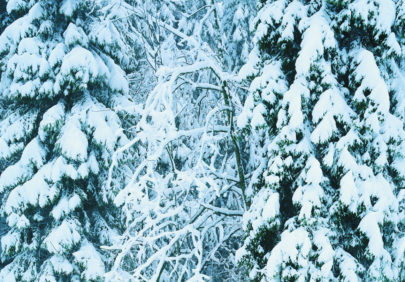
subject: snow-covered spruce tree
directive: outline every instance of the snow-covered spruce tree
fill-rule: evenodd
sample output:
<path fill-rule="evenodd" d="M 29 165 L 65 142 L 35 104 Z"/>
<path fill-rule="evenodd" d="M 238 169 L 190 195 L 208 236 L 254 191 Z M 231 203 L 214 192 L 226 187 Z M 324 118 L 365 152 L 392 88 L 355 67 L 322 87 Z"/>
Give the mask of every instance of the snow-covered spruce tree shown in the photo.
<path fill-rule="evenodd" d="M 404 101 L 404 46 L 403 37 L 404 17 L 402 1 L 359 0 L 355 1 L 318 1 L 278 0 L 263 1 L 255 23 L 256 30 L 253 50 L 240 75 L 250 81 L 250 93 L 237 122 L 250 141 L 250 159 L 248 167 L 253 172 L 246 195 L 251 196 L 251 206 L 244 216 L 244 228 L 247 236 L 243 247 L 238 252 L 239 260 L 250 269 L 250 279 L 273 281 L 339 280 L 352 281 L 404 281 L 405 228 L 404 199 L 405 162 Z"/>
<path fill-rule="evenodd" d="M 241 281 L 243 277 L 234 260 L 234 252 L 240 246 L 241 232 L 241 217 L 244 207 L 238 162 L 236 155 L 240 155 L 239 143 L 234 134 L 234 113 L 241 109 L 239 88 L 235 86 L 235 76 L 227 71 L 240 63 L 232 62 L 231 56 L 242 53 L 237 50 L 229 54 L 222 48 L 232 45 L 232 36 L 221 37 L 223 31 L 235 30 L 237 21 L 250 14 L 246 12 L 238 16 L 226 15 L 233 23 L 222 24 L 220 20 L 225 6 L 235 3 L 230 11 L 236 14 L 238 1 L 175 1 L 156 1 L 146 2 L 140 1 L 135 5 L 134 14 L 137 20 L 134 26 L 144 38 L 147 57 L 152 67 L 156 69 L 157 83 L 151 92 L 146 95 L 145 100 L 137 100 L 139 117 L 133 130 L 135 138 L 118 151 L 135 148 L 135 167 L 132 180 L 118 195 L 114 202 L 127 213 L 127 229 L 117 244 L 104 247 L 119 252 L 113 268 L 107 277 L 112 281 L 122 278 L 134 281 L 178 281 L 195 280 Z M 234 46 L 244 46 L 241 38 Z M 115 171 L 117 166 L 112 166 L 111 171 Z"/>
<path fill-rule="evenodd" d="M 7 265 L 0 270 L 0 281 L 89 281 L 103 279 L 111 258 L 100 251 L 99 245 L 112 243 L 119 220 L 109 202 L 116 191 L 106 189 L 104 183 L 112 152 L 127 140 L 120 130 L 121 124 L 119 117 L 112 109 L 129 91 L 123 68 L 128 63 L 118 31 L 109 13 L 120 6 L 113 1 L 94 1 L 8 0 L 7 11 L 15 20 L 6 27 L 0 38 L 0 101 L 5 107 L 0 120 L 0 191 L 2 195 L 1 212 L 7 219 L 10 231 L 1 238 L 1 261 Z"/>

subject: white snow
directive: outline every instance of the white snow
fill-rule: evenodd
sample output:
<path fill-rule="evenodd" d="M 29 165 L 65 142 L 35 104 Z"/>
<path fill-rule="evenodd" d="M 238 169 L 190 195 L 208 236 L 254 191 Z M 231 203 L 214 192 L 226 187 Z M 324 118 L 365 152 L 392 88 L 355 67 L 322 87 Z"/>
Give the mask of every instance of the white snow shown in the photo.
<path fill-rule="evenodd" d="M 73 268 L 70 262 L 63 256 L 55 254 L 50 258 L 50 262 L 52 265 L 55 272 L 62 274 L 68 275 L 72 273 L 73 269 Z"/>
<path fill-rule="evenodd" d="M 127 95 L 129 91 L 129 86 L 127 78 L 126 79 L 125 73 L 118 65 L 114 63 L 114 61 L 110 59 L 108 59 L 106 64 L 109 71 L 109 87 L 114 91 L 115 91 L 119 92 L 125 95 Z"/>
<path fill-rule="evenodd" d="M 333 134 L 337 129 L 335 120 L 332 114 L 333 113 L 328 112 L 323 118 L 320 123 L 316 126 L 311 135 L 311 141 L 316 144 L 322 143 L 326 143 L 332 136 Z"/>
<path fill-rule="evenodd" d="M 63 217 L 67 215 L 71 212 L 75 210 L 77 207 L 81 205 L 81 201 L 80 197 L 76 194 L 72 194 L 74 195 L 68 199 L 66 196 L 62 197 L 52 210 L 51 213 L 55 220 L 58 220 Z"/>
<path fill-rule="evenodd" d="M 301 209 L 299 214 L 298 219 L 302 220 L 303 219 L 307 219 L 311 218 L 313 207 L 321 207 L 321 200 L 324 195 L 323 191 L 320 185 L 316 184 L 308 184 L 310 185 L 301 186 L 297 188 L 293 195 L 292 199 L 294 203 L 300 205 Z"/>
<path fill-rule="evenodd" d="M 354 116 L 354 112 L 347 104 L 339 90 L 335 88 L 330 88 L 321 94 L 312 112 L 312 118 L 314 123 L 318 123 L 328 112 L 332 113 L 334 117 L 338 120 L 342 120 L 346 123 L 351 123 L 351 116 Z"/>
<path fill-rule="evenodd" d="M 38 134 L 41 141 L 45 142 L 49 131 L 55 130 L 57 127 L 61 125 L 64 118 L 65 112 L 65 108 L 63 104 L 59 103 L 57 104 L 46 111 L 43 116 L 39 126 Z"/>
<path fill-rule="evenodd" d="M 63 176 L 67 176 L 73 179 L 74 180 L 78 178 L 78 174 L 76 170 L 73 166 L 73 165 L 68 163 L 66 159 L 64 157 L 60 156 L 54 161 L 52 165 L 52 169 L 50 173 L 50 177 L 54 183 L 58 182 Z"/>
<path fill-rule="evenodd" d="M 275 218 L 278 215 L 279 211 L 279 195 L 278 193 L 274 193 L 272 194 L 271 194 L 265 203 L 263 207 L 262 214 L 261 214 L 263 219 L 267 220 Z"/>
<path fill-rule="evenodd" d="M 308 184 L 320 184 L 320 183 L 322 180 L 323 176 L 322 169 L 321 169 L 319 161 L 314 158 L 310 158 L 307 162 L 307 165 L 309 168 L 306 173 L 305 182 Z"/>
<path fill-rule="evenodd" d="M 302 127 L 303 121 L 303 115 L 302 111 L 301 104 L 302 97 L 308 96 L 309 90 L 297 80 L 290 86 L 290 88 L 284 95 L 283 100 L 283 104 L 288 104 L 288 114 L 290 118 L 289 123 L 289 127 L 292 129 L 298 129 Z"/>
<path fill-rule="evenodd" d="M 377 29 L 386 34 L 390 34 L 391 28 L 394 22 L 396 16 L 395 11 L 396 11 L 394 2 L 391 0 L 376 0 L 372 1 L 364 0 L 357 0 L 349 4 L 349 8 L 355 17 L 361 18 L 365 23 L 365 24 L 376 25 Z"/>
<path fill-rule="evenodd" d="M 390 184 L 381 173 L 375 177 L 371 178 L 367 180 L 362 183 L 363 197 L 363 201 L 367 207 L 371 207 L 371 198 L 373 195 L 376 199 L 376 201 L 372 207 L 373 210 L 380 212 L 385 215 L 390 215 L 387 219 L 393 222 L 397 222 L 397 213 L 392 214 L 391 211 L 396 211 L 398 207 Z"/>
<path fill-rule="evenodd" d="M 394 247 L 393 249 L 395 250 L 394 254 L 394 258 L 395 258 L 394 262 L 398 269 L 402 269 L 400 267 L 404 265 L 405 261 L 405 255 L 404 257 L 405 249 L 405 236 L 403 236 L 393 243 Z"/>
<path fill-rule="evenodd" d="M 26 166 L 33 164 L 36 168 L 40 168 L 44 163 L 46 155 L 46 151 L 43 146 L 40 142 L 39 138 L 35 138 L 30 142 L 28 143 L 22 153 L 21 160 L 20 158 L 21 165 Z"/>
<path fill-rule="evenodd" d="M 49 235 L 45 239 L 43 243 L 46 247 L 49 252 L 55 254 L 62 254 L 69 250 L 81 240 L 80 229 L 78 226 L 78 222 L 74 220 L 65 219 L 60 225 L 53 229 Z"/>
<path fill-rule="evenodd" d="M 281 30 L 281 35 L 279 41 L 290 41 L 294 39 L 294 27 L 296 20 L 297 19 L 301 19 L 306 18 L 307 11 L 307 7 L 303 5 L 300 1 L 294 1 L 290 3 L 289 3 L 282 13 Z M 280 12 L 278 11 L 273 11 L 274 15 L 276 15 L 276 18 L 281 16 Z"/>
<path fill-rule="evenodd" d="M 333 145 L 334 144 L 329 144 L 329 146 L 327 150 L 327 152 L 325 156 L 322 161 L 322 163 L 328 167 L 332 167 L 334 160 L 335 153 L 335 149 Z"/>
<path fill-rule="evenodd" d="M 12 227 L 16 227 L 18 229 L 22 229 L 27 228 L 30 226 L 30 222 L 26 217 L 25 215 L 20 215 L 22 216 L 15 214 L 11 214 L 11 215 L 7 217 L 7 224 Z"/>
<path fill-rule="evenodd" d="M 329 239 L 326 233 L 326 230 L 321 230 L 317 232 L 316 231 L 314 238 L 313 237 L 314 243 L 320 250 L 320 253 L 318 259 L 321 262 L 325 264 L 322 267 L 322 271 L 323 273 L 327 273 L 331 271 L 333 264 L 334 255 L 334 251 Z"/>
<path fill-rule="evenodd" d="M 260 60 L 257 48 L 254 48 L 251 52 L 248 57 L 247 63 L 239 70 L 238 76 L 238 80 L 242 80 L 258 72 L 257 71 L 256 67 Z"/>
<path fill-rule="evenodd" d="M 83 47 L 87 47 L 88 43 L 88 39 L 85 33 L 81 27 L 79 27 L 72 23 L 70 23 L 67 28 L 63 35 L 65 41 L 65 45 L 71 47 L 76 45 L 80 45 Z"/>
<path fill-rule="evenodd" d="M 16 20 L 5 28 L 3 32 L 0 36 L 0 53 L 4 52 L 10 54 L 15 53 L 16 46 L 21 39 L 26 37 L 30 37 L 34 35 L 36 31 L 36 27 L 31 22 L 42 17 L 44 13 L 40 3 L 36 3 L 30 10 L 28 14 Z M 7 6 L 9 11 L 16 9 L 18 2 L 22 2 L 23 8 L 26 4 L 26 1 L 14 0 L 8 2 Z"/>
<path fill-rule="evenodd" d="M 311 157 L 307 162 L 306 169 L 301 177 L 304 179 L 305 183 L 304 185 L 298 187 L 295 191 L 292 198 L 294 204 L 301 206 L 300 213 L 298 219 L 310 219 L 313 207 L 321 207 L 321 200 L 324 196 L 323 190 L 320 184 L 323 178 L 323 174 L 319 163 L 316 159 Z"/>
<path fill-rule="evenodd" d="M 65 52 L 65 45 L 62 43 L 58 43 L 52 50 L 50 53 L 48 60 L 49 64 L 53 69 L 56 65 L 61 63 L 66 53 Z"/>
<path fill-rule="evenodd" d="M 40 55 L 40 49 L 42 48 L 42 44 L 40 42 L 37 38 L 23 38 L 20 42 L 18 46 L 18 55 L 22 55 L 23 53 L 27 53 L 33 55 Z"/>
<path fill-rule="evenodd" d="M 100 23 L 98 24 L 93 27 L 93 31 L 90 36 L 91 40 L 98 43 L 100 46 L 107 47 L 112 47 L 115 45 L 119 46 L 123 46 L 125 45 L 120 42 L 122 42 L 120 37 L 121 37 L 119 33 L 113 23 L 109 21 L 104 21 L 106 22 Z"/>
<path fill-rule="evenodd" d="M 106 147 L 106 149 L 112 152 L 116 143 L 120 127 L 120 123 L 117 117 L 114 113 L 103 106 L 99 105 L 93 105 L 87 112 L 87 123 L 93 131 L 93 141 L 97 143 Z"/>
<path fill-rule="evenodd" d="M 356 144 L 361 144 L 361 140 L 355 131 L 356 130 L 350 129 L 348 133 L 342 137 L 340 139 L 336 144 L 336 148 L 339 150 L 342 150 L 349 147 L 350 146 L 352 146 Z"/>
<path fill-rule="evenodd" d="M 253 110 L 252 118 L 251 120 L 251 124 L 252 128 L 258 128 L 266 125 L 265 118 L 264 120 L 263 114 L 265 114 L 266 110 L 263 104 L 258 104 Z"/>
<path fill-rule="evenodd" d="M 81 0 L 63 0 L 63 2 L 60 8 L 59 12 L 67 17 L 71 17 L 76 10 L 81 7 L 80 6 Z"/>
<path fill-rule="evenodd" d="M 1 137 L 0 138 L 0 159 L 5 159 L 12 154 L 11 153 L 11 152 L 9 147 L 5 140 Z"/>
<path fill-rule="evenodd" d="M 84 48 L 79 46 L 76 46 L 68 53 L 64 56 L 60 71 L 57 76 L 54 89 L 57 94 L 61 89 L 62 85 L 66 83 L 73 84 L 80 89 L 86 89 L 89 82 L 96 78 L 99 74 L 99 65 L 97 61 L 91 52 Z M 65 96 L 66 95 L 70 94 L 70 91 L 64 91 Z M 74 77 L 71 76 L 74 74 Z"/>
<path fill-rule="evenodd" d="M 307 274 L 307 268 L 308 266 L 306 262 L 312 245 L 307 232 L 304 228 L 298 228 L 291 232 L 287 230 L 282 233 L 280 242 L 274 247 L 267 261 L 267 264 L 265 269 L 266 275 L 269 279 L 276 279 L 279 274 L 280 267 L 283 267 L 283 277 L 294 276 L 298 276 L 298 281 L 304 281 Z M 287 266 L 290 262 L 296 265 L 296 269 Z"/>
<path fill-rule="evenodd" d="M 24 53 L 18 56 L 17 54 L 10 58 L 7 65 L 7 73 L 13 76 L 15 84 L 22 80 L 29 80 L 33 78 L 38 74 L 42 66 L 46 66 L 47 64 L 46 60 L 38 55 L 34 54 Z M 43 69 L 40 73 L 44 73 Z"/>
<path fill-rule="evenodd" d="M 9 93 L 11 97 L 27 97 L 32 98 L 36 96 L 40 87 L 40 82 L 37 78 L 37 80 L 31 80 L 25 83 L 14 83 L 9 87 L 10 92 Z"/>
<path fill-rule="evenodd" d="M 6 253 L 9 252 L 11 248 L 14 248 L 15 251 L 17 251 L 21 248 L 20 237 L 19 239 L 20 234 L 14 230 L 11 230 L 5 234 L 1 237 L 1 245 L 3 250 L 2 251 Z"/>
<path fill-rule="evenodd" d="M 44 207 L 49 201 L 49 186 L 46 181 L 47 175 L 50 171 L 50 164 L 46 164 L 29 180 L 13 189 L 8 196 L 4 206 L 5 211 L 9 214 L 17 210 L 24 210 L 28 204 L 35 206 L 39 205 L 40 207 Z"/>
<path fill-rule="evenodd" d="M 14 165 L 10 166 L 6 168 L 0 176 L 0 191 L 4 191 L 5 188 L 9 188 L 15 186 L 19 183 L 27 178 L 32 175 L 32 170 L 29 168 L 22 166 L 21 163 L 17 163 Z"/>
<path fill-rule="evenodd" d="M 248 124 L 252 116 L 252 112 L 254 105 L 253 96 L 251 95 L 249 95 L 246 99 L 242 112 L 239 115 L 237 119 L 237 126 L 240 128 L 245 128 Z"/>
<path fill-rule="evenodd" d="M 69 120 L 61 130 L 62 133 L 56 144 L 59 148 L 62 154 L 68 159 L 80 161 L 86 161 L 88 156 L 88 143 L 87 136 L 79 129 L 81 124 L 76 120 Z"/>
<path fill-rule="evenodd" d="M 339 263 L 339 267 L 340 267 L 343 278 L 345 278 L 345 281 L 349 281 L 354 282 L 361 281 L 358 277 L 356 273 L 358 269 L 358 265 L 356 262 L 355 258 L 354 258 L 349 254 L 342 249 L 340 248 L 336 250 L 337 256 Z"/>
<path fill-rule="evenodd" d="M 358 52 L 356 58 L 358 65 L 356 71 L 356 80 L 361 81 L 361 85 L 356 91 L 354 97 L 355 100 L 360 100 L 360 101 L 365 99 L 363 94 L 365 90 L 370 90 L 371 92 L 368 97 L 368 98 L 373 100 L 376 104 L 381 112 L 385 113 L 389 111 L 390 101 L 387 87 L 383 79 L 381 78 L 379 69 L 375 61 L 374 56 L 370 51 L 363 49 Z"/>
<path fill-rule="evenodd" d="M 349 170 L 357 172 L 359 169 L 359 167 L 356 160 L 350 153 L 347 149 L 348 148 L 344 148 L 340 154 L 339 158 L 338 159 L 338 164 L 345 168 L 345 169 L 349 171 Z"/>
<path fill-rule="evenodd" d="M 25 135 L 33 130 L 34 122 L 38 114 L 34 111 L 35 112 L 29 112 L 23 115 L 17 115 L 15 112 L 6 118 L 0 123 L 1 137 L 5 142 L 12 143 L 17 142 L 25 137 Z M 12 144 L 9 148 L 11 149 Z"/>
<path fill-rule="evenodd" d="M 369 240 L 368 247 L 371 254 L 377 257 L 384 255 L 384 243 L 382 239 L 382 236 L 379 225 L 383 223 L 383 217 L 382 213 L 376 212 L 370 212 L 364 216 L 359 225 L 359 229 L 366 234 Z"/>
<path fill-rule="evenodd" d="M 54 93 L 53 92 L 53 82 L 52 80 L 48 80 L 43 83 L 38 91 L 38 95 L 41 97 L 52 97 Z"/>
<path fill-rule="evenodd" d="M 104 278 L 105 270 L 104 264 L 102 260 L 101 256 L 92 245 L 88 241 L 84 241 L 81 246 L 79 250 L 73 253 L 74 258 L 79 264 L 83 266 L 85 270 L 81 275 L 82 279 L 89 281 L 96 280 Z"/>
<path fill-rule="evenodd" d="M 333 37 L 333 32 L 330 30 L 329 25 L 321 14 L 317 13 L 308 20 L 308 27 L 305 31 L 303 35 L 303 39 L 301 45 L 301 50 L 298 57 L 296 61 L 296 67 L 297 75 L 307 75 L 309 72 L 311 64 L 318 58 L 322 56 L 324 52 L 323 38 L 325 37 L 324 32 L 328 37 L 330 42 Z M 292 34 L 292 30 L 291 33 L 291 39 L 293 39 Z M 301 22 L 305 24 L 305 21 Z"/>
<path fill-rule="evenodd" d="M 243 225 L 246 226 L 250 223 L 253 229 L 253 234 L 261 227 L 268 224 L 270 221 L 275 219 L 279 212 L 279 193 L 272 193 L 271 191 L 267 191 L 264 189 L 257 194 L 252 203 L 252 208 L 247 212 L 243 216 Z"/>
<path fill-rule="evenodd" d="M 87 162 L 90 169 L 94 174 L 98 174 L 100 169 L 99 166 L 98 162 L 94 154 L 95 153 L 91 153 L 88 159 L 88 162 Z"/>
<path fill-rule="evenodd" d="M 358 201 L 359 199 L 358 190 L 354 181 L 352 172 L 350 171 L 341 179 L 340 184 L 340 200 L 351 212 L 356 213 L 357 211 Z"/>
<path fill-rule="evenodd" d="M 10 14 L 15 11 L 18 11 L 29 8 L 30 7 L 30 3 L 26 1 L 22 0 L 9 0 L 7 3 L 7 12 Z"/>

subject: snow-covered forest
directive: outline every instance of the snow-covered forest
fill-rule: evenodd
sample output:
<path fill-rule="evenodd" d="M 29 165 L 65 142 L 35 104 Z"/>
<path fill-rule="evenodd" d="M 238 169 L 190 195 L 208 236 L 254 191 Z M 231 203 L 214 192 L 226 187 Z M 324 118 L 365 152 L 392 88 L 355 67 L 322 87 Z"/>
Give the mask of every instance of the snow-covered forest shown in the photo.
<path fill-rule="evenodd" d="M 405 0 L 0 0 L 0 281 L 340 281 L 405 281 Z"/>

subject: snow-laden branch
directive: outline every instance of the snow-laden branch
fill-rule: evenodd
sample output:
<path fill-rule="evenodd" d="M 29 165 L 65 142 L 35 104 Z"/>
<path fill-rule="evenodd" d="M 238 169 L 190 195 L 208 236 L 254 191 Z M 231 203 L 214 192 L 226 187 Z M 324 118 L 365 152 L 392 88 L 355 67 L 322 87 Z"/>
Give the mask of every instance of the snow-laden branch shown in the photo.
<path fill-rule="evenodd" d="M 201 29 L 194 32 L 187 31 L 181 26 L 174 27 L 167 22 L 155 17 L 153 22 L 165 30 L 169 39 L 175 35 L 181 56 L 159 67 L 156 73 L 156 86 L 137 107 L 139 117 L 132 131 L 135 137 L 125 145 L 115 151 L 109 171 L 108 186 L 114 183 L 114 172 L 118 167 L 120 157 L 130 151 L 137 152 L 134 162 L 132 175 L 113 201 L 127 214 L 126 231 L 116 243 L 111 246 L 103 246 L 107 250 L 118 252 L 109 278 L 125 274 L 136 280 L 176 280 L 180 281 L 206 279 L 205 273 L 208 260 L 213 260 L 219 254 L 226 243 L 240 235 L 234 226 L 241 226 L 241 217 L 245 206 L 243 198 L 245 180 L 241 177 L 240 160 L 236 153 L 240 154 L 232 117 L 240 107 L 239 88 L 233 86 L 239 83 L 235 75 L 226 71 L 209 45 L 200 36 L 202 25 L 210 23 L 214 9 L 212 5 L 203 9 L 206 13 L 195 25 Z"/>
<path fill-rule="evenodd" d="M 206 208 L 211 210 L 216 213 L 225 215 L 230 216 L 241 216 L 243 215 L 243 211 L 233 210 L 228 209 L 224 208 L 220 208 L 207 204 L 202 203 L 202 207 L 203 206 Z"/>

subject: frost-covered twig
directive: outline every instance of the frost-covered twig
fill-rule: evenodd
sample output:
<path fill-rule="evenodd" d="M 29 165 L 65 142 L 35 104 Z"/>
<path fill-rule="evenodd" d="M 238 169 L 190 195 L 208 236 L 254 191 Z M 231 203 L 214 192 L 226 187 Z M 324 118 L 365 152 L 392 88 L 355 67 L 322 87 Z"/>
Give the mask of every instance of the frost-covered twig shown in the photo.
<path fill-rule="evenodd" d="M 238 93 L 239 89 L 233 86 L 238 83 L 236 75 L 227 71 L 215 55 L 210 45 L 203 41 L 201 32 L 189 30 L 181 24 L 174 26 L 168 21 L 152 15 L 142 17 L 152 19 L 149 28 L 156 24 L 163 28 L 161 31 L 166 41 L 149 48 L 162 51 L 161 65 L 156 72 L 156 85 L 140 103 L 139 117 L 132 131 L 135 137 L 126 145 L 116 151 L 109 172 L 109 183 L 111 183 L 118 161 L 118 156 L 132 150 L 139 152 L 134 162 L 132 177 L 116 197 L 115 202 L 127 216 L 126 230 L 118 243 L 104 248 L 119 251 L 109 278 L 124 272 L 136 280 L 184 280 L 207 279 L 205 274 L 208 261 L 220 256 L 219 252 L 225 248 L 224 243 L 238 235 L 235 230 L 235 226 L 241 226 L 240 220 L 245 204 L 242 196 L 245 190 L 244 178 L 240 176 L 242 163 L 237 155 L 240 151 L 234 124 L 233 115 L 241 108 Z M 192 25 L 200 28 L 212 20 L 213 6 L 209 6 L 202 17 L 184 20 L 198 20 Z M 173 48 L 180 45 L 177 57 L 165 58 L 166 48 Z M 231 261 L 222 261 L 225 265 Z M 169 41 L 174 44 L 169 47 Z"/>

